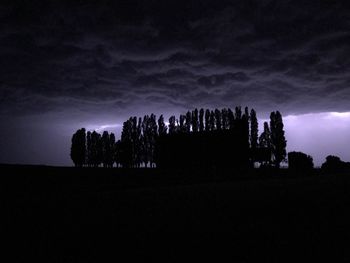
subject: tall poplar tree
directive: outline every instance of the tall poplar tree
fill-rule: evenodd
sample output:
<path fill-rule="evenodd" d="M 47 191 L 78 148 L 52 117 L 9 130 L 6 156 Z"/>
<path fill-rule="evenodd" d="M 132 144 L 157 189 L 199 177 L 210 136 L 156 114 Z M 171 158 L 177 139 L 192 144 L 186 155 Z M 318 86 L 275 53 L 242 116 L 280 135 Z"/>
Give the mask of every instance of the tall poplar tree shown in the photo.
<path fill-rule="evenodd" d="M 282 116 L 279 111 L 275 111 L 277 112 L 271 112 L 270 117 L 271 140 L 271 148 L 273 156 L 273 162 L 276 168 L 279 168 L 281 162 L 286 160 L 286 150 L 287 142 L 285 138 L 284 126 L 283 123 Z"/>

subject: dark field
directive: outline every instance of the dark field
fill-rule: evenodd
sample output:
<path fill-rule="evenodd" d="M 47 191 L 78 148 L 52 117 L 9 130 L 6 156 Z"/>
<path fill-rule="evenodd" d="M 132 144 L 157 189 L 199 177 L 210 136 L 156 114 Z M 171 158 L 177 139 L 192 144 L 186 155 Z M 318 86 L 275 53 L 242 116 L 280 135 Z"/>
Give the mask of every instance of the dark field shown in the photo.
<path fill-rule="evenodd" d="M 1 248 L 11 256 L 9 262 L 28 261 L 32 259 L 50 262 L 108 262 L 127 257 L 128 261 L 138 258 L 141 262 L 158 260 L 173 262 L 208 259 L 222 261 L 226 259 L 232 262 L 283 262 L 331 260 L 338 262 L 350 262 L 350 174 L 326 175 L 316 171 L 311 176 L 291 175 L 285 170 L 272 175 L 268 172 L 255 171 L 237 176 L 227 173 L 220 173 L 221 176 L 192 177 L 179 174 L 167 175 L 162 171 L 141 169 L 129 171 L 113 169 L 84 169 L 16 166 L 2 166 L 0 179 L 1 199 L 1 239 L 7 244 Z"/>

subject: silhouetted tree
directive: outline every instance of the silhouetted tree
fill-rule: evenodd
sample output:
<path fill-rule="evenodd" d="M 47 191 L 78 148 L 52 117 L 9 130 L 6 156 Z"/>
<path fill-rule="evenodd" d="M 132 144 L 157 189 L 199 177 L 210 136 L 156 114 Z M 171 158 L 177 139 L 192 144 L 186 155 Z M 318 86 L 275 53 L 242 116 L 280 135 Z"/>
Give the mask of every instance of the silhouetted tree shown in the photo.
<path fill-rule="evenodd" d="M 290 170 L 294 171 L 303 172 L 307 172 L 312 170 L 314 166 L 312 157 L 304 153 L 300 152 L 294 152 L 289 152 L 288 155 L 288 165 Z"/>
<path fill-rule="evenodd" d="M 276 168 L 279 168 L 281 162 L 285 160 L 286 158 L 286 142 L 283 122 L 282 117 L 279 111 L 275 111 L 277 112 L 271 112 L 270 118 L 271 140 L 271 146 L 273 157 L 273 161 Z"/>
<path fill-rule="evenodd" d="M 123 167 L 128 168 L 132 167 L 133 163 L 133 151 L 132 132 L 132 124 L 130 119 L 123 123 L 122 131 L 121 136 L 121 158 L 120 160 Z"/>
<path fill-rule="evenodd" d="M 143 141 L 142 143 L 143 147 L 142 154 L 142 160 L 145 166 L 148 167 L 149 162 L 151 161 L 150 158 L 151 154 L 150 145 L 151 141 L 150 122 L 150 117 L 149 115 L 145 115 L 143 119 L 142 126 Z"/>
<path fill-rule="evenodd" d="M 271 135 L 268 123 L 266 122 L 264 122 L 264 130 L 260 136 L 259 139 L 259 147 L 270 148 L 271 148 Z"/>
<path fill-rule="evenodd" d="M 182 169 L 210 169 L 214 168 L 219 170 L 229 168 L 245 169 L 249 167 L 249 124 L 248 120 L 249 116 L 244 115 L 244 117 L 236 121 L 233 116 L 233 112 L 231 111 L 232 117 L 230 121 L 229 110 L 217 110 L 212 111 L 206 110 L 204 115 L 204 109 L 198 113 L 203 116 L 207 122 L 201 126 L 201 121 L 199 121 L 199 126 L 206 131 L 203 133 L 196 132 L 195 123 L 194 119 L 196 115 L 194 110 L 191 115 L 192 121 L 192 132 L 173 134 L 169 134 L 160 141 L 159 167 L 179 167 Z M 232 130 L 228 130 L 229 126 Z"/>
<path fill-rule="evenodd" d="M 271 148 L 273 151 L 274 163 L 277 168 L 280 162 L 285 159 L 286 142 L 284 136 L 282 117 L 278 111 L 270 114 L 272 131 L 269 130 L 268 124 L 264 122 L 264 131 L 259 138 L 258 146 L 258 125 L 255 111 L 251 110 L 250 115 L 246 106 L 242 115 L 241 107 L 236 107 L 234 112 L 228 108 L 214 110 L 204 109 L 189 111 L 184 115 L 180 115 L 180 121 L 173 116 L 169 117 L 169 135 L 162 114 L 157 121 L 155 114 L 146 115 L 142 118 L 131 117 L 123 123 L 121 138 L 116 142 L 114 134 L 104 131 L 102 135 L 95 131 L 86 133 L 84 128 L 79 130 L 72 137 L 71 157 L 76 166 L 82 166 L 86 164 L 90 166 L 98 166 L 102 163 L 104 167 L 113 167 L 114 161 L 120 167 L 138 167 L 142 165 L 154 167 L 157 160 L 171 160 L 175 156 L 174 162 L 187 165 L 191 164 L 195 168 L 203 165 L 208 168 L 212 165 L 219 168 L 232 163 L 238 167 L 248 167 L 250 161 L 254 160 L 254 154 L 267 163 L 271 162 Z M 167 151 L 171 152 L 174 148 L 174 155 L 158 156 L 158 150 L 163 153 Z M 159 141 L 164 144 L 156 148 Z M 163 142 L 170 142 L 168 146 Z M 231 155 L 226 153 L 231 150 Z M 255 153 L 252 149 L 258 150 Z"/>
<path fill-rule="evenodd" d="M 326 161 L 322 164 L 321 168 L 324 172 L 335 173 L 339 172 L 350 171 L 350 163 L 347 163 L 343 161 L 337 156 L 330 155 L 326 157 Z"/>
<path fill-rule="evenodd" d="M 91 167 L 93 165 L 92 156 L 92 147 L 91 136 L 91 132 L 89 131 L 87 132 L 86 141 L 86 165 L 87 163 L 88 167 Z"/>
<path fill-rule="evenodd" d="M 139 120 L 139 123 L 136 116 L 133 117 L 129 119 L 129 120 L 131 124 L 131 135 L 132 155 L 132 162 L 131 162 L 133 167 L 138 167 L 140 162 L 141 162 L 141 155 L 140 151 L 141 147 L 141 128 L 142 124 L 140 121 L 142 120 Z"/>
<path fill-rule="evenodd" d="M 186 132 L 186 133 L 190 133 L 191 131 L 192 115 L 190 111 L 189 110 L 186 114 L 185 122 Z"/>
<path fill-rule="evenodd" d="M 137 126 L 136 131 L 136 139 L 135 143 L 136 147 L 135 160 L 137 168 L 138 166 L 139 168 L 141 164 L 143 159 L 143 142 L 142 125 L 142 119 L 143 118 L 139 117 Z"/>
<path fill-rule="evenodd" d="M 101 165 L 103 156 L 103 151 L 102 138 L 101 134 L 97 133 L 97 144 L 96 148 L 97 156 L 96 163 L 97 161 L 97 166 Z"/>
<path fill-rule="evenodd" d="M 143 164 L 145 165 L 148 161 L 147 153 L 148 149 L 147 147 L 148 140 L 146 132 L 147 128 L 147 122 L 149 117 L 150 116 L 146 115 L 142 117 L 144 118 L 139 117 L 138 130 L 139 130 L 138 133 L 139 133 L 138 138 L 138 149 L 137 147 L 138 155 L 137 159 L 138 165 L 139 166 L 141 166 Z"/>
<path fill-rule="evenodd" d="M 101 135 L 95 131 L 93 131 L 91 135 L 92 153 L 92 162 L 94 167 L 98 167 L 101 164 L 102 160 L 102 142 Z"/>
<path fill-rule="evenodd" d="M 234 126 L 235 120 L 233 111 L 229 108 L 228 111 L 228 125 L 230 130 L 233 130 L 234 128 Z"/>
<path fill-rule="evenodd" d="M 243 133 L 241 134 L 242 138 L 241 139 L 244 144 L 244 149 L 249 149 L 250 145 L 249 140 L 250 136 L 249 135 L 249 114 L 248 107 L 246 107 L 245 110 L 245 112 L 242 117 L 240 121 L 239 119 L 239 123 L 241 123 L 241 126 L 243 130 Z M 254 165 L 253 164 L 253 161 L 252 163 L 250 159 L 250 166 Z"/>
<path fill-rule="evenodd" d="M 249 121 L 249 110 L 247 106 L 246 105 L 244 112 L 244 116 L 245 114 L 246 118 L 248 118 Z"/>
<path fill-rule="evenodd" d="M 258 159 L 264 160 L 260 162 L 265 165 L 269 165 L 271 161 L 271 134 L 268 123 L 266 122 L 264 122 L 264 130 L 260 136 L 259 139 L 259 148 L 264 149 L 266 149 L 264 155 L 270 155 L 268 156 L 264 156 L 261 158 Z"/>
<path fill-rule="evenodd" d="M 248 107 L 246 105 L 243 116 L 242 115 L 242 119 L 244 119 L 245 123 L 245 127 L 248 137 L 248 143 L 250 147 L 250 124 L 249 126 L 250 122 L 250 116 Z"/>
<path fill-rule="evenodd" d="M 158 134 L 161 135 L 165 135 L 167 132 L 167 127 L 164 122 L 164 118 L 163 115 L 160 115 L 159 119 L 158 120 Z"/>
<path fill-rule="evenodd" d="M 229 123 L 228 114 L 228 110 L 225 108 L 221 110 L 221 121 L 222 129 L 225 130 L 229 129 Z"/>
<path fill-rule="evenodd" d="M 158 134 L 158 130 L 156 116 L 153 114 L 149 115 L 151 116 L 145 115 L 142 124 L 142 131 L 143 137 L 142 135 L 143 140 L 142 147 L 143 148 L 142 152 L 143 152 L 142 156 L 143 162 L 147 168 L 149 163 L 152 167 L 155 162 L 155 150 L 156 146 L 155 146 Z"/>
<path fill-rule="evenodd" d="M 211 114 L 209 109 L 206 109 L 205 114 L 205 131 L 207 132 L 211 130 L 210 120 Z"/>
<path fill-rule="evenodd" d="M 175 132 L 175 133 L 179 133 L 179 129 L 180 125 L 179 126 L 179 121 L 180 120 L 176 119 Z"/>
<path fill-rule="evenodd" d="M 258 144 L 258 122 L 255 110 L 253 109 L 252 108 L 250 115 L 250 143 L 251 147 L 253 150 L 257 148 Z"/>
<path fill-rule="evenodd" d="M 209 127 L 210 127 L 209 131 L 213 131 L 216 130 L 215 125 L 215 115 L 214 111 L 212 111 L 210 112 L 210 116 L 209 125 L 210 123 Z"/>
<path fill-rule="evenodd" d="M 97 137 L 96 139 L 97 134 L 96 131 L 91 132 L 93 133 L 90 132 L 88 147 L 88 157 L 90 165 L 95 167 L 96 166 L 97 152 Z"/>
<path fill-rule="evenodd" d="M 204 110 L 202 107 L 199 112 L 199 131 L 202 132 L 204 131 Z"/>
<path fill-rule="evenodd" d="M 192 110 L 192 115 L 191 119 L 192 123 L 192 131 L 194 132 L 198 132 L 199 128 L 199 113 L 197 107 L 193 112 Z"/>
<path fill-rule="evenodd" d="M 187 132 L 187 128 L 185 126 L 186 116 L 181 114 L 179 118 L 179 132 L 181 133 L 185 133 Z"/>
<path fill-rule="evenodd" d="M 108 165 L 108 160 L 110 152 L 110 148 L 109 133 L 106 131 L 104 131 L 102 135 L 102 159 L 103 167 L 107 167 Z"/>
<path fill-rule="evenodd" d="M 236 120 L 240 120 L 242 116 L 242 113 L 241 106 L 236 106 L 235 109 L 235 118 Z"/>
<path fill-rule="evenodd" d="M 70 155 L 73 162 L 75 166 L 81 167 L 85 164 L 86 158 L 86 133 L 84 128 L 80 128 L 82 129 L 77 130 L 77 132 L 73 134 L 72 138 L 71 151 Z"/>
<path fill-rule="evenodd" d="M 150 153 L 150 165 L 152 168 L 155 164 L 156 145 L 156 141 L 158 136 L 157 129 L 158 131 L 156 116 L 157 115 L 151 114 L 149 121 L 150 121 L 149 126 L 149 135 L 150 143 L 149 141 Z"/>
<path fill-rule="evenodd" d="M 221 117 L 221 111 L 217 109 L 215 109 L 215 116 L 216 130 L 221 130 L 222 126 Z"/>
<path fill-rule="evenodd" d="M 115 162 L 117 167 L 120 167 L 122 164 L 122 145 L 121 140 L 119 140 L 115 143 L 114 160 Z"/>
<path fill-rule="evenodd" d="M 176 131 L 176 121 L 175 116 L 171 116 L 169 119 L 169 124 L 168 126 L 169 134 L 174 134 Z"/>
<path fill-rule="evenodd" d="M 115 135 L 112 133 L 110 133 L 109 138 L 109 150 L 107 158 L 107 163 L 108 167 L 113 167 L 114 161 L 115 163 L 115 157 L 114 159 L 115 153 Z"/>

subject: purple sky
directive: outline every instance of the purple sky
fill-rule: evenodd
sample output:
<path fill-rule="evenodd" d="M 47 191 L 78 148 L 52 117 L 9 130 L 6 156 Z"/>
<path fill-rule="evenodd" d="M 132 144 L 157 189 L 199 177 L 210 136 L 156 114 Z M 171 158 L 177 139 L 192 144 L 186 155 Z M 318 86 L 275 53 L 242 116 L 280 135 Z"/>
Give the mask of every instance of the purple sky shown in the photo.
<path fill-rule="evenodd" d="M 328 154 L 338 155 L 346 161 L 350 161 L 350 113 L 350 12 L 349 1 L 320 0 L 280 1 L 267 0 L 215 1 L 204 0 L 200 1 L 112 1 L 106 0 L 96 1 L 27 1 L 11 0 L 0 3 L 0 162 L 70 165 L 69 155 L 70 137 L 75 130 L 82 127 L 90 129 L 108 129 L 120 136 L 119 125 L 131 115 L 139 116 L 151 113 L 170 115 L 177 115 L 195 107 L 213 108 L 234 107 L 238 105 L 253 107 L 264 120 L 272 110 L 280 110 L 284 117 L 289 150 L 300 150 L 312 155 L 319 166 Z"/>

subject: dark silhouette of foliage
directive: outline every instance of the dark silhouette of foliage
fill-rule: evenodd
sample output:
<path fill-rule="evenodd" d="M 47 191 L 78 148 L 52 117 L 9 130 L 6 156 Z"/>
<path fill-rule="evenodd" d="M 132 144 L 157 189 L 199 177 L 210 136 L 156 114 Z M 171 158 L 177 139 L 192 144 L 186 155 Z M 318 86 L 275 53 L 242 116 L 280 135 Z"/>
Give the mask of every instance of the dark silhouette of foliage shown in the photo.
<path fill-rule="evenodd" d="M 209 127 L 209 131 L 213 131 L 216 130 L 215 125 L 215 115 L 214 111 L 211 111 L 210 114 Z"/>
<path fill-rule="evenodd" d="M 121 157 L 120 161 L 122 166 L 126 168 L 131 168 L 133 163 L 134 158 L 134 154 L 133 149 L 134 147 L 132 139 L 132 124 L 130 119 L 123 123 L 123 126 L 121 136 Z"/>
<path fill-rule="evenodd" d="M 222 126 L 221 117 L 221 111 L 217 109 L 216 108 L 214 112 L 215 114 L 215 125 L 217 130 L 221 130 Z"/>
<path fill-rule="evenodd" d="M 248 107 L 245 107 L 244 115 L 246 119 L 247 118 L 249 122 L 250 117 L 249 112 L 249 111 Z"/>
<path fill-rule="evenodd" d="M 156 145 L 156 141 L 158 136 L 157 129 L 157 125 L 156 116 L 153 114 L 151 114 L 149 128 L 149 135 L 150 143 L 149 141 L 150 153 L 150 165 L 151 167 L 155 166 L 155 159 Z"/>
<path fill-rule="evenodd" d="M 205 119 L 205 124 L 202 125 L 203 129 L 199 128 L 199 132 L 193 126 L 197 124 L 193 119 L 196 118 L 196 110 L 192 111 L 192 127 L 188 128 L 185 123 L 186 129 L 186 133 L 174 133 L 159 137 L 157 145 L 159 153 L 157 161 L 157 167 L 181 167 L 186 170 L 195 168 L 200 169 L 206 168 L 211 169 L 227 169 L 229 166 L 240 169 L 249 167 L 249 117 L 245 114 L 239 119 L 235 119 L 232 111 L 228 109 L 209 111 L 204 109 L 200 111 Z M 187 112 L 186 117 L 190 115 Z M 201 126 L 201 120 L 198 125 Z M 193 132 L 188 132 L 189 129 Z"/>
<path fill-rule="evenodd" d="M 252 167 L 255 161 L 270 166 L 273 153 L 275 167 L 279 167 L 279 162 L 285 158 L 285 143 L 282 118 L 279 112 L 271 112 L 271 124 L 274 131 L 270 131 L 268 123 L 264 123 L 264 130 L 258 140 L 258 124 L 255 111 L 245 107 L 243 115 L 240 107 L 236 107 L 234 112 L 229 108 L 211 110 L 207 109 L 195 109 L 179 116 L 179 120 L 174 116 L 169 117 L 169 124 L 165 125 L 163 114 L 157 119 L 154 114 L 142 116 L 143 118 L 131 117 L 123 123 L 120 140 L 116 141 L 114 134 L 106 131 L 102 135 L 95 131 L 86 133 L 84 129 L 78 130 L 73 136 L 71 154 L 73 162 L 78 166 L 86 165 L 97 167 L 103 163 L 103 167 L 113 167 L 114 163 L 119 167 L 129 168 L 146 167 L 182 167 L 186 169 L 226 169 L 230 167 L 238 169 Z"/>
<path fill-rule="evenodd" d="M 242 116 L 241 106 L 237 106 L 235 109 L 235 119 L 240 120 Z"/>
<path fill-rule="evenodd" d="M 115 162 L 115 158 L 116 144 L 115 135 L 112 133 L 110 133 L 109 138 L 109 153 L 107 159 L 107 163 L 108 167 L 113 167 L 113 166 Z"/>
<path fill-rule="evenodd" d="M 211 114 L 209 109 L 206 109 L 205 114 L 205 131 L 207 132 L 211 130 L 210 127 L 210 118 Z"/>
<path fill-rule="evenodd" d="M 350 171 L 350 163 L 344 162 L 337 156 L 330 155 L 326 157 L 326 161 L 322 164 L 321 169 L 326 172 L 333 173 L 343 172 L 346 171 Z"/>
<path fill-rule="evenodd" d="M 244 121 L 247 137 L 247 141 L 249 145 L 249 134 L 250 136 L 249 129 L 249 121 L 250 119 L 248 107 L 245 107 L 245 112 L 242 117 L 242 120 Z"/>
<path fill-rule="evenodd" d="M 271 163 L 271 134 L 268 123 L 266 122 L 264 122 L 264 130 L 260 136 L 259 139 L 259 149 L 255 150 L 254 159 L 255 160 L 259 162 L 264 166 L 270 165 Z M 263 149 L 265 150 L 260 150 Z"/>
<path fill-rule="evenodd" d="M 261 168 L 268 167 L 270 167 L 271 161 L 271 149 L 266 147 L 259 147 L 255 149 L 251 149 L 251 152 L 250 157 L 251 155 L 251 160 L 254 160 L 254 162 L 259 162 Z"/>
<path fill-rule="evenodd" d="M 194 132 L 198 132 L 199 128 L 199 122 L 198 118 L 199 118 L 198 114 L 198 110 L 197 108 L 193 111 L 192 112 L 191 120 L 192 124 L 192 131 Z"/>
<path fill-rule="evenodd" d="M 167 129 L 162 115 L 158 120 L 158 126 L 157 123 L 156 116 L 152 113 L 150 116 L 146 115 L 142 118 L 137 119 L 136 117 L 132 117 L 127 121 L 123 125 L 121 139 L 118 148 L 120 148 L 118 152 L 120 156 L 120 165 L 127 168 L 134 167 L 141 167 L 142 164 L 146 167 L 155 165 L 156 144 L 156 140 L 159 132 L 166 135 Z M 170 122 L 173 126 L 169 125 L 169 132 L 175 132 L 176 126 L 174 125 L 175 117 L 171 117 Z"/>
<path fill-rule="evenodd" d="M 168 131 L 169 129 L 169 134 L 174 134 L 176 131 L 176 121 L 175 116 L 171 116 L 169 119 L 169 126 Z"/>
<path fill-rule="evenodd" d="M 118 140 L 115 145 L 114 156 L 114 160 L 116 164 L 116 168 L 117 166 L 118 168 L 122 166 L 122 144 L 121 140 Z"/>
<path fill-rule="evenodd" d="M 184 115 L 180 115 L 179 120 L 179 132 L 182 133 L 186 133 L 186 129 L 185 124 L 186 116 Z"/>
<path fill-rule="evenodd" d="M 151 158 L 150 155 L 151 155 L 150 150 L 150 143 L 151 139 L 150 130 L 150 116 L 146 115 L 145 115 L 143 119 L 142 126 L 142 160 L 143 164 L 147 167 L 149 163 Z"/>
<path fill-rule="evenodd" d="M 73 162 L 75 166 L 81 167 L 85 164 L 86 160 L 86 132 L 84 128 L 82 128 L 78 130 L 73 134 L 71 142 L 72 142 L 71 147 L 71 151 L 70 155 Z"/>
<path fill-rule="evenodd" d="M 228 110 L 225 108 L 221 110 L 221 121 L 222 129 L 226 130 L 229 129 L 229 123 L 228 114 Z"/>
<path fill-rule="evenodd" d="M 235 128 L 231 130 L 227 129 L 213 130 L 201 132 L 170 134 L 164 136 L 160 136 L 158 140 L 159 152 L 157 163 L 157 167 L 162 168 L 173 167 L 171 168 L 182 169 L 188 171 L 192 169 L 244 169 L 248 168 L 249 160 L 249 147 L 248 136 L 246 128 L 246 120 L 241 120 L 235 124 Z"/>
<path fill-rule="evenodd" d="M 228 109 L 228 125 L 230 130 L 232 130 L 234 127 L 234 123 L 235 119 L 233 111 L 230 109 Z"/>
<path fill-rule="evenodd" d="M 199 112 L 199 131 L 202 132 L 204 131 L 204 110 L 202 107 Z"/>
<path fill-rule="evenodd" d="M 97 167 L 101 164 L 102 160 L 102 142 L 101 135 L 95 131 L 94 130 L 91 134 L 91 155 L 90 157 L 92 166 Z"/>
<path fill-rule="evenodd" d="M 241 139 L 243 140 L 246 145 L 246 147 L 250 149 L 250 141 L 249 124 L 249 116 L 248 107 L 245 107 L 245 111 L 241 119 L 242 120 L 238 120 L 235 122 L 241 123 L 242 127 L 244 130 L 243 135 L 244 135 Z M 250 158 L 249 166 L 250 164 L 251 168 L 254 164 L 255 163 L 251 160 L 254 158 Z"/>
<path fill-rule="evenodd" d="M 92 154 L 93 148 L 92 150 L 92 145 L 91 136 L 92 136 L 90 131 L 88 131 L 86 135 L 86 163 L 88 167 L 94 166 L 93 165 Z"/>
<path fill-rule="evenodd" d="M 186 133 L 190 133 L 191 132 L 192 116 L 191 112 L 189 110 L 186 114 L 185 119 L 185 131 Z"/>
<path fill-rule="evenodd" d="M 110 150 L 109 133 L 106 131 L 104 131 L 102 135 L 102 161 L 103 167 L 107 167 L 108 165 L 108 160 L 110 156 Z"/>
<path fill-rule="evenodd" d="M 114 162 L 115 162 L 114 158 L 115 154 L 114 155 L 115 147 L 115 137 L 113 133 L 110 134 L 106 131 L 104 131 L 101 138 L 102 152 L 102 161 L 103 167 L 113 167 Z"/>
<path fill-rule="evenodd" d="M 253 108 L 250 113 L 250 144 L 252 149 L 256 149 L 258 146 L 258 122 L 255 110 Z"/>
<path fill-rule="evenodd" d="M 260 147 L 271 148 L 271 135 L 268 123 L 266 122 L 264 122 L 264 130 L 262 134 L 260 135 L 259 140 L 259 145 Z"/>
<path fill-rule="evenodd" d="M 167 127 L 164 122 L 164 118 L 163 115 L 160 115 L 159 119 L 158 120 L 158 134 L 161 135 L 165 135 L 167 132 Z"/>
<path fill-rule="evenodd" d="M 279 168 L 281 162 L 286 160 L 286 141 L 284 133 L 285 133 L 283 128 L 284 128 L 282 117 L 279 111 L 275 111 L 277 112 L 271 112 L 270 117 L 271 140 L 271 145 L 274 167 Z"/>
<path fill-rule="evenodd" d="M 136 129 L 135 143 L 136 145 L 136 158 L 135 156 L 136 166 L 139 167 L 141 165 L 143 157 L 143 142 L 142 125 L 142 119 L 141 116 L 138 120 L 138 123 Z M 164 128 L 163 126 L 162 128 Z"/>
<path fill-rule="evenodd" d="M 297 172 L 306 172 L 310 171 L 314 168 L 313 159 L 312 157 L 304 153 L 300 152 L 294 152 L 289 152 L 288 155 L 288 165 L 290 170 Z"/>

